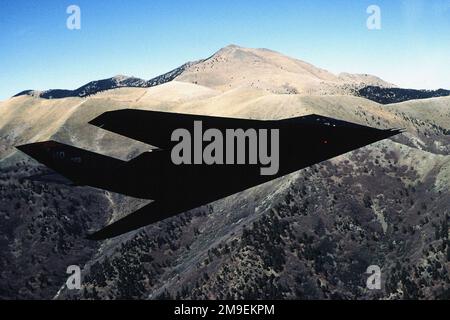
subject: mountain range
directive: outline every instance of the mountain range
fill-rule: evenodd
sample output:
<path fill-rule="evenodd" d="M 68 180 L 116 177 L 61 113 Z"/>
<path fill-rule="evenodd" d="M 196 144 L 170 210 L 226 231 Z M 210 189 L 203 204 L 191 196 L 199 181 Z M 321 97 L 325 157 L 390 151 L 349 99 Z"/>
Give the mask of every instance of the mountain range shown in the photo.
<path fill-rule="evenodd" d="M 254 50 L 231 45 L 222 49 L 210 58 L 193 62 L 189 62 L 167 73 L 149 80 L 142 79 L 120 75 L 110 78 L 90 82 L 75 90 L 53 89 L 41 92 L 33 90 L 25 90 L 14 96 L 31 95 L 47 99 L 54 99 L 72 97 L 86 97 L 104 91 L 124 87 L 148 88 L 175 80 L 194 83 L 216 88 L 227 89 L 242 85 L 269 90 L 274 93 L 314 95 L 335 94 L 347 94 L 364 97 L 383 104 L 450 95 L 450 91 L 442 89 L 434 90 L 419 90 L 398 88 L 394 85 L 372 75 L 343 73 L 336 75 L 300 60 L 290 58 L 273 51 L 265 49 Z M 270 79 L 263 74 L 266 72 L 272 73 Z M 233 61 L 232 65 L 228 61 Z M 253 68 L 248 68 L 249 64 Z"/>
<path fill-rule="evenodd" d="M 92 82 L 76 90 L 25 91 L 0 104 L 0 299 L 215 299 L 449 299 L 450 244 L 449 240 L 450 176 L 450 98 L 448 90 L 422 91 L 402 89 L 371 75 L 333 74 L 310 64 L 267 49 L 252 49 L 231 45 L 220 50 L 207 59 L 192 62 L 149 81 L 121 76 Z M 100 228 L 143 206 L 147 202 L 96 189 L 30 181 L 27 177 L 46 173 L 47 169 L 16 150 L 15 145 L 51 139 L 126 160 L 130 160 L 151 147 L 87 124 L 104 111 L 129 108 L 257 119 L 280 119 L 314 113 L 379 128 L 404 128 L 404 133 L 158 223 L 105 242 L 92 242 L 84 238 L 86 233 Z M 82 268 L 82 290 L 68 290 L 65 286 L 67 266 L 76 264 Z M 382 290 L 371 290 L 366 287 L 367 269 L 371 265 L 381 266 Z"/>

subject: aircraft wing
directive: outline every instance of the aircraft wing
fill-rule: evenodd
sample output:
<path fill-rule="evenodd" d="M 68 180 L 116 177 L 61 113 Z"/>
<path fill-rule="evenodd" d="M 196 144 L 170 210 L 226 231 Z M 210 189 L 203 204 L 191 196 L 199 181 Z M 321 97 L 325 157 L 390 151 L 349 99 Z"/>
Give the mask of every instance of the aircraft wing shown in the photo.
<path fill-rule="evenodd" d="M 87 239 L 92 240 L 103 240 L 115 237 L 151 224 L 168 218 L 188 210 L 188 208 L 176 207 L 164 202 L 155 201 L 148 204 L 134 212 L 94 233 L 87 236 Z"/>
<path fill-rule="evenodd" d="M 155 111 L 132 109 L 124 109 L 120 110 L 106 112 L 89 122 L 89 123 L 98 127 L 145 143 L 163 149 L 167 149 L 176 144 L 171 141 L 171 135 L 173 131 L 179 128 L 193 128 L 193 121 L 202 121 L 203 131 L 212 128 L 222 130 L 243 128 L 241 129 L 252 128 L 257 129 L 263 127 L 265 121 L 257 120 L 208 116 L 198 115 L 172 113 Z"/>
<path fill-rule="evenodd" d="M 310 115 L 280 120 L 253 120 L 170 113 L 151 111 L 126 109 L 103 113 L 89 123 L 99 127 L 163 149 L 156 152 L 147 152 L 127 162 L 52 141 L 24 145 L 17 148 L 79 185 L 88 185 L 139 198 L 156 200 L 88 237 L 91 239 L 99 240 L 117 236 L 201 206 L 309 166 L 395 135 L 402 131 L 394 129 L 383 130 L 317 115 Z M 190 164 L 176 165 L 170 159 L 171 148 L 176 142 L 171 142 L 171 135 L 174 130 L 180 128 L 186 129 L 195 136 L 194 121 L 202 121 L 202 131 L 212 128 L 219 130 L 223 133 L 226 129 L 278 129 L 280 135 L 278 164 L 279 168 L 274 175 L 261 175 L 261 164 L 222 165 Z"/>

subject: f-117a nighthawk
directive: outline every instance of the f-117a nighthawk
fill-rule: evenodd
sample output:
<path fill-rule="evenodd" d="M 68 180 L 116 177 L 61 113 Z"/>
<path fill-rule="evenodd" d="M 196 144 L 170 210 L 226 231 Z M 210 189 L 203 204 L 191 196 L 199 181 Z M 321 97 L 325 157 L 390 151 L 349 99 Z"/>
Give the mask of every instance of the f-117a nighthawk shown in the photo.
<path fill-rule="evenodd" d="M 101 240 L 114 237 L 212 202 L 301 169 L 395 135 L 402 131 L 395 129 L 383 130 L 316 115 L 310 115 L 281 120 L 257 120 L 204 116 L 129 109 L 105 112 L 88 123 L 98 127 L 145 143 L 158 148 L 144 153 L 129 161 L 124 161 L 53 141 L 40 142 L 18 146 L 18 149 L 70 180 L 77 186 L 90 186 L 129 196 L 153 201 L 125 217 L 88 236 L 91 240 Z M 229 137 L 230 129 L 244 134 L 240 145 L 226 141 L 227 148 L 219 149 L 224 145 L 223 137 Z M 189 143 L 193 136 L 194 146 L 189 151 L 179 144 L 184 132 L 192 135 L 183 137 Z M 272 169 L 264 173 L 264 169 L 268 170 L 269 148 L 271 153 L 277 153 L 277 158 L 273 158 Z M 180 151 L 178 160 L 174 161 L 174 149 Z M 248 151 L 239 161 L 239 153 Z M 174 133 L 181 129 L 178 135 L 174 140 Z M 219 139 L 221 143 L 211 147 Z M 206 154 L 209 145 L 209 161 Z"/>

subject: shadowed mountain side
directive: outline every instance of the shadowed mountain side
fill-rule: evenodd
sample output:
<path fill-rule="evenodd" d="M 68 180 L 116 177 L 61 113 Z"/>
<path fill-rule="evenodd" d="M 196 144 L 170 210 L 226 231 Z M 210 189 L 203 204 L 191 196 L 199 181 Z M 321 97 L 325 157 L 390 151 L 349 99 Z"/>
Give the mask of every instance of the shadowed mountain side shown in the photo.
<path fill-rule="evenodd" d="M 450 96 L 450 90 L 439 89 L 437 90 L 418 90 L 410 89 L 378 87 L 376 86 L 368 86 L 358 90 L 359 96 L 363 97 L 382 104 L 389 104 L 413 100 L 434 98 L 437 97 Z"/>
<path fill-rule="evenodd" d="M 124 87 L 129 87 L 146 88 L 155 86 L 169 82 L 176 78 L 179 75 L 188 67 L 196 63 L 197 62 L 189 62 L 173 70 L 149 80 L 145 80 L 133 77 L 130 77 L 121 75 L 110 78 L 90 82 L 75 90 L 55 89 L 47 90 L 42 92 L 31 90 L 25 90 L 15 95 L 14 97 L 25 95 L 35 96 L 46 99 L 58 99 L 70 97 L 85 97 L 96 94 L 103 91 Z"/>

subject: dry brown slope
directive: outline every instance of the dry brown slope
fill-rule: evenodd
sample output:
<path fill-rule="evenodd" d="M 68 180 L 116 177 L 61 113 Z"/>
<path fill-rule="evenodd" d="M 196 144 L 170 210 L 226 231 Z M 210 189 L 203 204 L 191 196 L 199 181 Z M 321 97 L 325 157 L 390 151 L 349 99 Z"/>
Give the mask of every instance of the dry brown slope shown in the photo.
<path fill-rule="evenodd" d="M 304 95 L 321 95 L 347 93 L 349 88 L 364 85 L 370 85 L 393 86 L 376 77 L 368 75 L 357 75 L 347 74 L 335 75 L 325 70 L 303 61 L 289 57 L 277 52 L 265 49 L 252 49 L 231 45 L 220 50 L 211 57 L 190 67 L 177 77 L 176 80 L 200 84 L 212 88 L 224 91 L 240 87 L 255 88 L 275 93 L 288 94 L 296 93 Z"/>
<path fill-rule="evenodd" d="M 182 286 L 192 287 L 197 281 L 201 284 L 194 292 L 220 297 L 242 284 L 241 272 L 251 279 L 257 274 L 277 274 L 281 282 L 289 280 L 293 284 L 291 265 L 311 273 L 315 266 L 309 262 L 287 259 L 285 271 L 266 270 L 265 256 L 246 245 L 247 236 L 240 237 L 244 229 L 264 219 L 294 190 L 303 188 L 305 179 L 309 179 L 306 199 L 310 202 L 309 215 L 291 223 L 293 228 L 304 225 L 301 230 L 314 229 L 318 218 L 323 219 L 333 233 L 346 249 L 343 257 L 349 259 L 363 249 L 344 237 L 371 231 L 376 238 L 385 224 L 390 238 L 381 243 L 371 242 L 367 247 L 385 254 L 385 246 L 392 241 L 405 241 L 395 229 L 401 217 L 408 228 L 417 228 L 424 237 L 404 244 L 413 248 L 402 252 L 390 251 L 385 265 L 395 264 L 395 254 L 413 258 L 413 264 L 429 265 L 428 258 L 411 254 L 436 243 L 429 239 L 433 223 L 438 223 L 442 217 L 441 206 L 425 214 L 431 222 L 422 225 L 420 216 L 415 212 L 423 200 L 431 208 L 449 194 L 449 157 L 444 148 L 440 154 L 434 154 L 432 146 L 435 140 L 445 145 L 446 137 L 434 126 L 442 126 L 450 120 L 448 113 L 449 98 L 423 100 L 420 105 L 414 102 L 386 107 L 364 99 L 347 96 L 310 96 L 275 94 L 265 90 L 240 86 L 225 92 L 219 92 L 189 84 L 186 94 L 186 84 L 174 84 L 147 89 L 118 89 L 83 99 L 44 100 L 35 98 L 14 98 L 0 105 L 1 135 L 20 130 L 8 138 L 5 153 L 11 153 L 15 144 L 51 138 L 126 159 L 133 156 L 149 147 L 88 125 L 88 121 L 105 111 L 123 108 L 134 108 L 265 119 L 277 119 L 315 113 L 378 127 L 403 127 L 409 131 L 400 140 L 383 142 L 337 158 L 320 165 L 321 170 L 309 169 L 233 196 L 212 204 L 212 214 L 193 218 L 192 223 L 184 222 L 186 215 L 145 229 L 153 242 L 167 232 L 167 237 L 181 246 L 176 248 L 152 246 L 151 255 L 157 260 L 153 263 L 134 263 L 147 255 L 149 251 L 133 253 L 137 242 L 146 249 L 148 238 L 141 242 L 137 232 L 104 243 L 95 256 L 87 260 L 84 270 L 89 290 L 98 283 L 98 274 L 90 269 L 95 262 L 125 264 L 116 274 L 108 275 L 108 284 L 101 288 L 102 294 L 129 298 L 134 294 L 144 297 L 155 297 L 166 289 L 174 296 Z M 95 210 L 105 210 L 114 219 L 133 206 L 133 202 L 97 192 L 98 197 L 110 201 L 113 207 L 99 207 Z M 227 257 L 208 265 L 211 250 L 235 240 L 240 244 L 233 253 L 238 258 Z M 372 203 L 363 216 L 370 222 L 358 222 L 360 218 L 347 206 L 356 206 L 365 193 L 369 189 Z M 313 279 L 319 279 L 338 292 L 347 290 L 348 297 L 364 297 L 346 286 L 334 286 L 332 278 L 316 270 Z M 134 293 L 125 290 L 123 280 L 140 275 L 141 270 L 145 279 L 142 289 L 136 285 Z M 395 193 L 406 190 L 426 188 L 417 199 L 406 199 L 408 203 L 398 205 L 405 197 Z M 345 216 L 332 223 L 328 210 L 334 194 L 338 206 L 332 211 Z M 208 273 L 210 277 L 226 277 L 231 287 L 225 288 L 219 280 L 204 283 L 202 271 Z M 51 239 L 40 244 L 39 239 L 33 239 L 33 250 L 38 252 L 41 245 L 52 244 Z M 32 209 L 37 216 L 48 210 L 36 204 Z M 25 220 L 20 230 L 35 226 L 33 221 Z M 305 244 L 301 240 L 291 244 L 300 252 Z M 422 151 L 410 140 L 423 141 Z M 294 205 L 308 206 L 303 198 Z M 227 272 L 230 268 L 239 271 L 236 275 Z M 423 112 L 422 107 L 431 108 L 434 112 Z M 287 248 L 276 247 L 279 253 Z M 273 226 L 272 222 L 264 224 L 268 228 Z M 58 210 L 50 203 L 50 210 Z M 21 130 L 32 125 L 32 130 Z M 417 204 L 412 205 L 408 202 L 414 200 Z M 32 192 L 26 188 L 20 192 Z M 431 203 L 427 196 L 434 197 Z M 322 289 L 317 288 L 313 296 Z M 340 184 L 336 191 L 334 184 Z M 344 266 L 341 260 L 337 266 Z M 129 265 L 136 269 L 128 270 Z"/>

